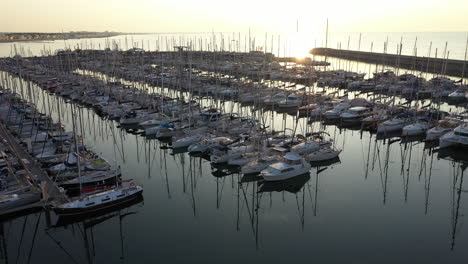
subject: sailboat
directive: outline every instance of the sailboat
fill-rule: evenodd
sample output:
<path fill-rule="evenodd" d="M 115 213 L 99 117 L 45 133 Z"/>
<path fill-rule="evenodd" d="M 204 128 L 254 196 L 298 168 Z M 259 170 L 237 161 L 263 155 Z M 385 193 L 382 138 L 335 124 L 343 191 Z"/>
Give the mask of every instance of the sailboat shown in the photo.
<path fill-rule="evenodd" d="M 133 200 L 140 199 L 143 191 L 143 188 L 132 183 L 127 186 L 120 185 L 105 191 L 94 193 L 57 205 L 52 208 L 57 215 L 71 215 L 80 216 L 97 213 L 116 207 Z M 80 190 L 81 191 L 83 187 L 83 180 L 81 174 L 80 163 L 80 159 L 77 159 L 78 171 L 78 175 Z M 75 136 L 75 142 L 77 142 L 74 118 L 72 117 Z M 78 144 L 75 144 L 77 153 L 78 153 Z M 74 112 L 72 108 L 72 116 Z"/>
<path fill-rule="evenodd" d="M 58 205 L 53 208 L 54 212 L 59 215 L 84 215 L 96 213 L 116 207 L 131 201 L 141 199 L 143 188 L 132 183 L 128 186 L 120 186 L 107 191 L 97 193 L 85 196 L 75 200 Z"/>

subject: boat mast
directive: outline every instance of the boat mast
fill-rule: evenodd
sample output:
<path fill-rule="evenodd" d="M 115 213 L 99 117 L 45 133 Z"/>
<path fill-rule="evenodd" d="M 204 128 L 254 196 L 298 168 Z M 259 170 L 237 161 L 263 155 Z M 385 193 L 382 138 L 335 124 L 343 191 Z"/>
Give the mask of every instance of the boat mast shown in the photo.
<path fill-rule="evenodd" d="M 468 35 L 467 38 L 465 50 L 464 59 L 462 71 L 462 77 L 461 75 L 462 85 L 464 85 L 465 84 L 464 77 L 466 62 L 467 57 L 468 45 Z"/>
<path fill-rule="evenodd" d="M 75 109 L 74 109 L 76 106 L 71 105 L 72 110 L 71 112 L 72 118 L 72 122 L 74 137 L 75 145 L 75 149 L 77 157 L 78 174 L 80 191 L 80 194 L 81 196 L 82 186 L 81 170 L 80 165 L 80 158 L 78 146 L 78 142 L 76 130 L 75 119 Z"/>

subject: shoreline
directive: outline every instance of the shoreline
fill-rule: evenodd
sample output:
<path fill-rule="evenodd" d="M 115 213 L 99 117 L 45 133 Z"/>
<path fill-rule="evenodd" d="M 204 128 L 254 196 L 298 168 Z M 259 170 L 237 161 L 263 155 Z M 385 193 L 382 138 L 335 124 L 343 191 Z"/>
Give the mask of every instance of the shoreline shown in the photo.
<path fill-rule="evenodd" d="M 65 38 L 47 39 L 48 38 L 38 39 L 27 39 L 7 40 L 0 40 L 0 43 L 5 43 L 24 42 L 49 42 L 65 40 L 84 39 L 103 38 L 113 37 L 117 36 L 126 35 L 130 35 L 128 34 L 111 34 L 113 35 L 101 36 L 85 36 L 81 37 Z"/>

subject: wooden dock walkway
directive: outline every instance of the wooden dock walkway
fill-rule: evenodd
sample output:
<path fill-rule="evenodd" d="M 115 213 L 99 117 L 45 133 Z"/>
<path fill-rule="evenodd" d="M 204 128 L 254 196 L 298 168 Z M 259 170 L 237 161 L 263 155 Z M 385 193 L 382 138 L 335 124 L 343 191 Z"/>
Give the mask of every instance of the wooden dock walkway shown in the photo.
<path fill-rule="evenodd" d="M 46 205 L 53 201 L 60 203 L 68 200 L 67 196 L 63 193 L 62 193 L 57 185 L 48 175 L 41 167 L 39 163 L 20 145 L 18 140 L 10 134 L 6 127 L 4 123 L 0 123 L 0 136 L 5 144 L 10 148 L 11 153 L 13 153 L 21 164 L 23 165 L 24 169 L 28 172 L 26 177 L 39 188 L 41 188 L 43 195 L 43 201 L 42 205 Z M 29 209 L 28 205 L 24 207 Z"/>

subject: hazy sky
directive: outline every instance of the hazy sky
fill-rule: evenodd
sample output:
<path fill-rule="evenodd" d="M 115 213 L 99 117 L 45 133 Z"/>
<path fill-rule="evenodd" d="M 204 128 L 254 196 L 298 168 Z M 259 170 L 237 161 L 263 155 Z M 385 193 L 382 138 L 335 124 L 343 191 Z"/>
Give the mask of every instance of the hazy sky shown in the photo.
<path fill-rule="evenodd" d="M 0 32 L 52 32 L 85 30 L 90 31 L 149 32 L 207 32 L 211 31 L 238 32 L 246 32 L 250 29 L 256 32 L 292 32 L 296 30 L 296 21 L 299 20 L 299 31 L 324 32 L 326 18 L 329 18 L 330 31 L 349 32 L 375 32 L 456 31 L 468 31 L 468 0 L 393 0 L 389 1 L 373 0 L 309 0 L 305 1 L 297 0 L 235 0 L 229 1 L 215 0 L 67 0 L 0 0 Z"/>

